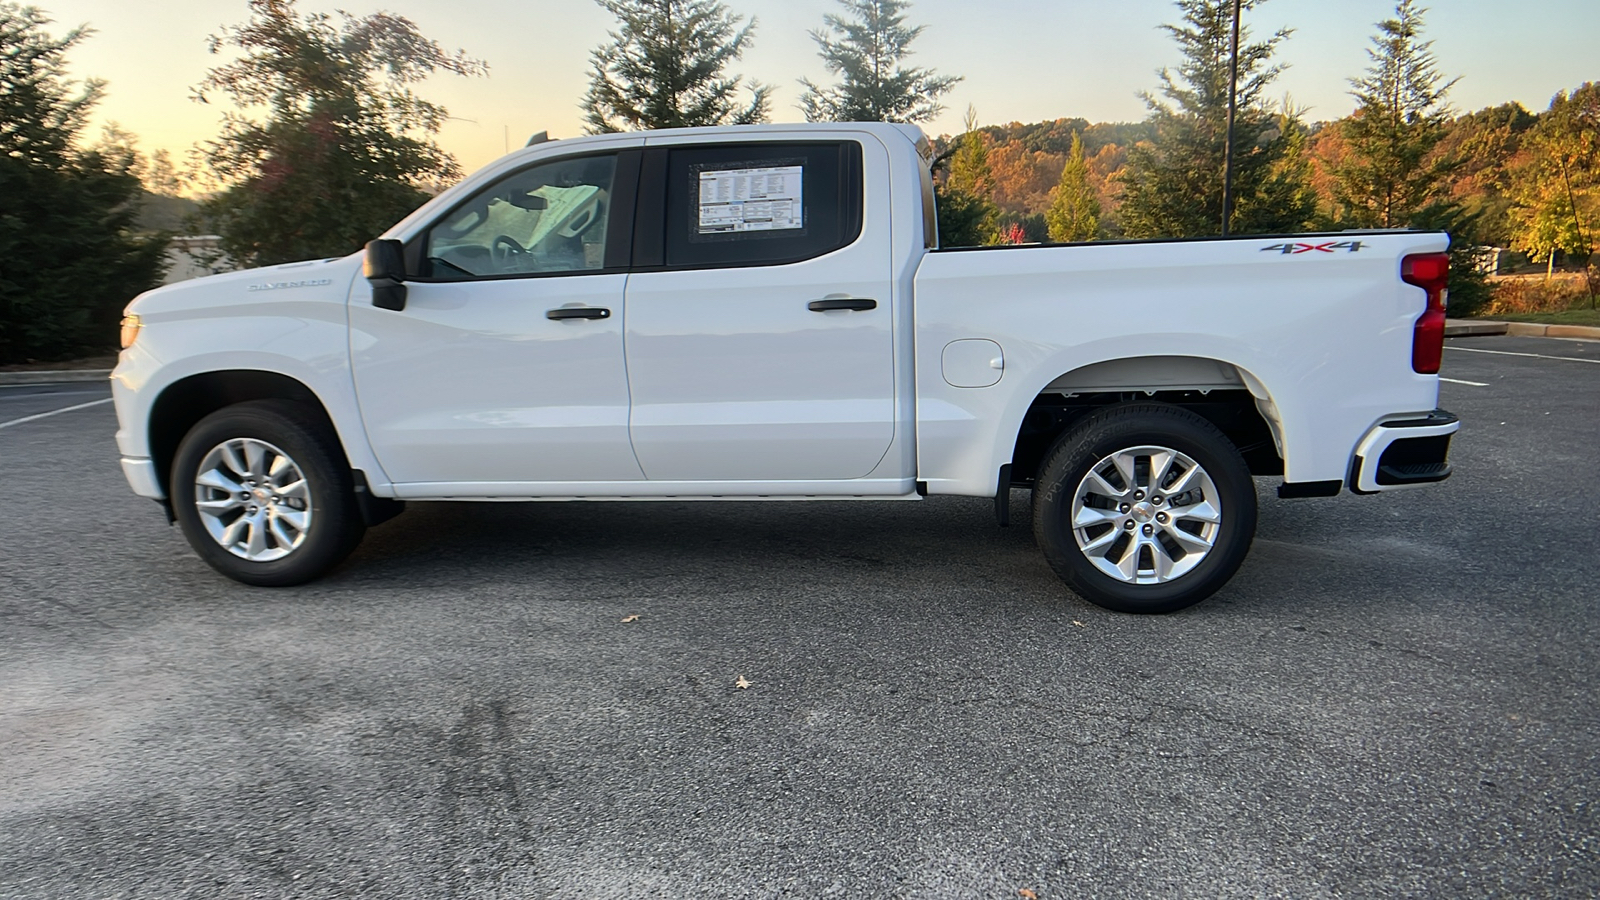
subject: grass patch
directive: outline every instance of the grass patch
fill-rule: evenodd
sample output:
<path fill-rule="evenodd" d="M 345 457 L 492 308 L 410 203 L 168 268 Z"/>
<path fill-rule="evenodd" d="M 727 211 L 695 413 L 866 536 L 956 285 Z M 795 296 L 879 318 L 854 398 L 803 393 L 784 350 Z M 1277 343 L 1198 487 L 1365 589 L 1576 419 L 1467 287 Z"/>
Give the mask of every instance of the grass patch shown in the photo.
<path fill-rule="evenodd" d="M 1483 317 L 1499 321 L 1588 326 L 1600 327 L 1600 309 L 1576 308 L 1559 311 L 1524 313 L 1508 313 Z"/>
<path fill-rule="evenodd" d="M 1591 270 L 1587 278 L 1584 272 L 1563 272 L 1547 278 L 1542 275 L 1491 276 L 1488 280 L 1490 300 L 1474 313 L 1474 317 L 1495 320 L 1555 324 L 1600 325 L 1600 315 L 1590 308 L 1589 284 L 1591 279 L 1600 283 L 1600 271 Z"/>

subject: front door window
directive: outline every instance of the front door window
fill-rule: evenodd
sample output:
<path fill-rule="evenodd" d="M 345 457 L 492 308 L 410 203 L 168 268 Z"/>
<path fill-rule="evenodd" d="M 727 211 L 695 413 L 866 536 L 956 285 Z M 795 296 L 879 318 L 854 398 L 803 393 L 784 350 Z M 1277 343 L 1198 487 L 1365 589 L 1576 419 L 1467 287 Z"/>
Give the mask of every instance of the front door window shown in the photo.
<path fill-rule="evenodd" d="M 479 192 L 433 226 L 425 235 L 424 277 L 446 281 L 493 277 L 584 272 L 603 268 L 608 218 L 616 156 L 608 155 L 561 160 L 521 170 Z"/>

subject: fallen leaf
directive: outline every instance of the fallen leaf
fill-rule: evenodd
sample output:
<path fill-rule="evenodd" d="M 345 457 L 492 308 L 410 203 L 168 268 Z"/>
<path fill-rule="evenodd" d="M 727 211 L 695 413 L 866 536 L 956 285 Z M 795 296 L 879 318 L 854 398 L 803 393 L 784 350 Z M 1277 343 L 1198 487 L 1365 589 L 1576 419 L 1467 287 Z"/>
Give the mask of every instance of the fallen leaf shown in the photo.
<path fill-rule="evenodd" d="M 638 614 L 632 614 L 622 618 L 620 623 L 630 623 L 638 621 L 640 617 Z"/>
<path fill-rule="evenodd" d="M 739 675 L 735 683 L 736 688 L 741 689 L 747 689 L 753 684 L 742 675 Z"/>
<path fill-rule="evenodd" d="M 1019 888 L 1018 892 L 1020 896 L 1029 900 L 1037 900 L 1037 893 L 1027 888 Z"/>
<path fill-rule="evenodd" d="M 1086 627 L 1082 621 L 1073 620 L 1072 625 L 1076 627 Z"/>

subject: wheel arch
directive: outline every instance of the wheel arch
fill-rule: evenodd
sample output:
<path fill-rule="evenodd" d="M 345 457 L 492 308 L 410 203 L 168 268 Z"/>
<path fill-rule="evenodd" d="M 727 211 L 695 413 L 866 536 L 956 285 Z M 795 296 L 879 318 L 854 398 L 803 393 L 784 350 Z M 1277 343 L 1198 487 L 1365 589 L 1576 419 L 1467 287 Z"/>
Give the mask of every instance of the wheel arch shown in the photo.
<path fill-rule="evenodd" d="M 163 493 L 171 498 L 170 472 L 177 449 L 184 436 L 203 418 L 224 407 L 253 400 L 280 399 L 292 401 L 306 408 L 319 427 L 325 428 L 332 434 L 338 434 L 326 405 L 311 388 L 295 378 L 276 372 L 244 369 L 212 371 L 194 374 L 177 380 L 163 389 L 152 404 L 147 427 L 148 446 Z M 348 453 L 344 463 L 349 466 Z"/>
<path fill-rule="evenodd" d="M 1284 470 L 1283 424 L 1278 408 L 1264 382 L 1248 369 L 1230 361 L 1207 356 L 1164 355 L 1105 359 L 1074 368 L 1047 381 L 1035 393 L 1015 429 L 1011 461 L 1012 485 L 1030 486 L 1051 445 L 1078 421 L 1098 408 L 1152 399 L 1192 410 L 1217 426 L 1239 451 L 1254 475 L 1281 475 Z"/>

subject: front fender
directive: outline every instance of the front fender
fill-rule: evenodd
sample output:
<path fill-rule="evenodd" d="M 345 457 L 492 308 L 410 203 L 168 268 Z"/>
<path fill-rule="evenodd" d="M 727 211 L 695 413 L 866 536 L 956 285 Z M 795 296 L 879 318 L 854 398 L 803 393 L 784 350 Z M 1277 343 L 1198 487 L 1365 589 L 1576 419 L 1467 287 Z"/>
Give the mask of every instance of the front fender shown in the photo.
<path fill-rule="evenodd" d="M 116 441 L 124 457 L 146 460 L 152 456 L 150 428 L 151 413 L 163 392 L 189 377 L 217 372 L 256 371 L 278 374 L 300 383 L 321 402 L 335 429 L 352 467 L 366 472 L 373 490 L 386 495 L 389 482 L 365 436 L 349 367 L 348 332 L 343 304 L 309 303 L 288 316 L 281 307 L 256 313 L 234 309 L 227 316 L 147 322 L 133 348 L 124 351 L 110 377 L 119 423 Z"/>

